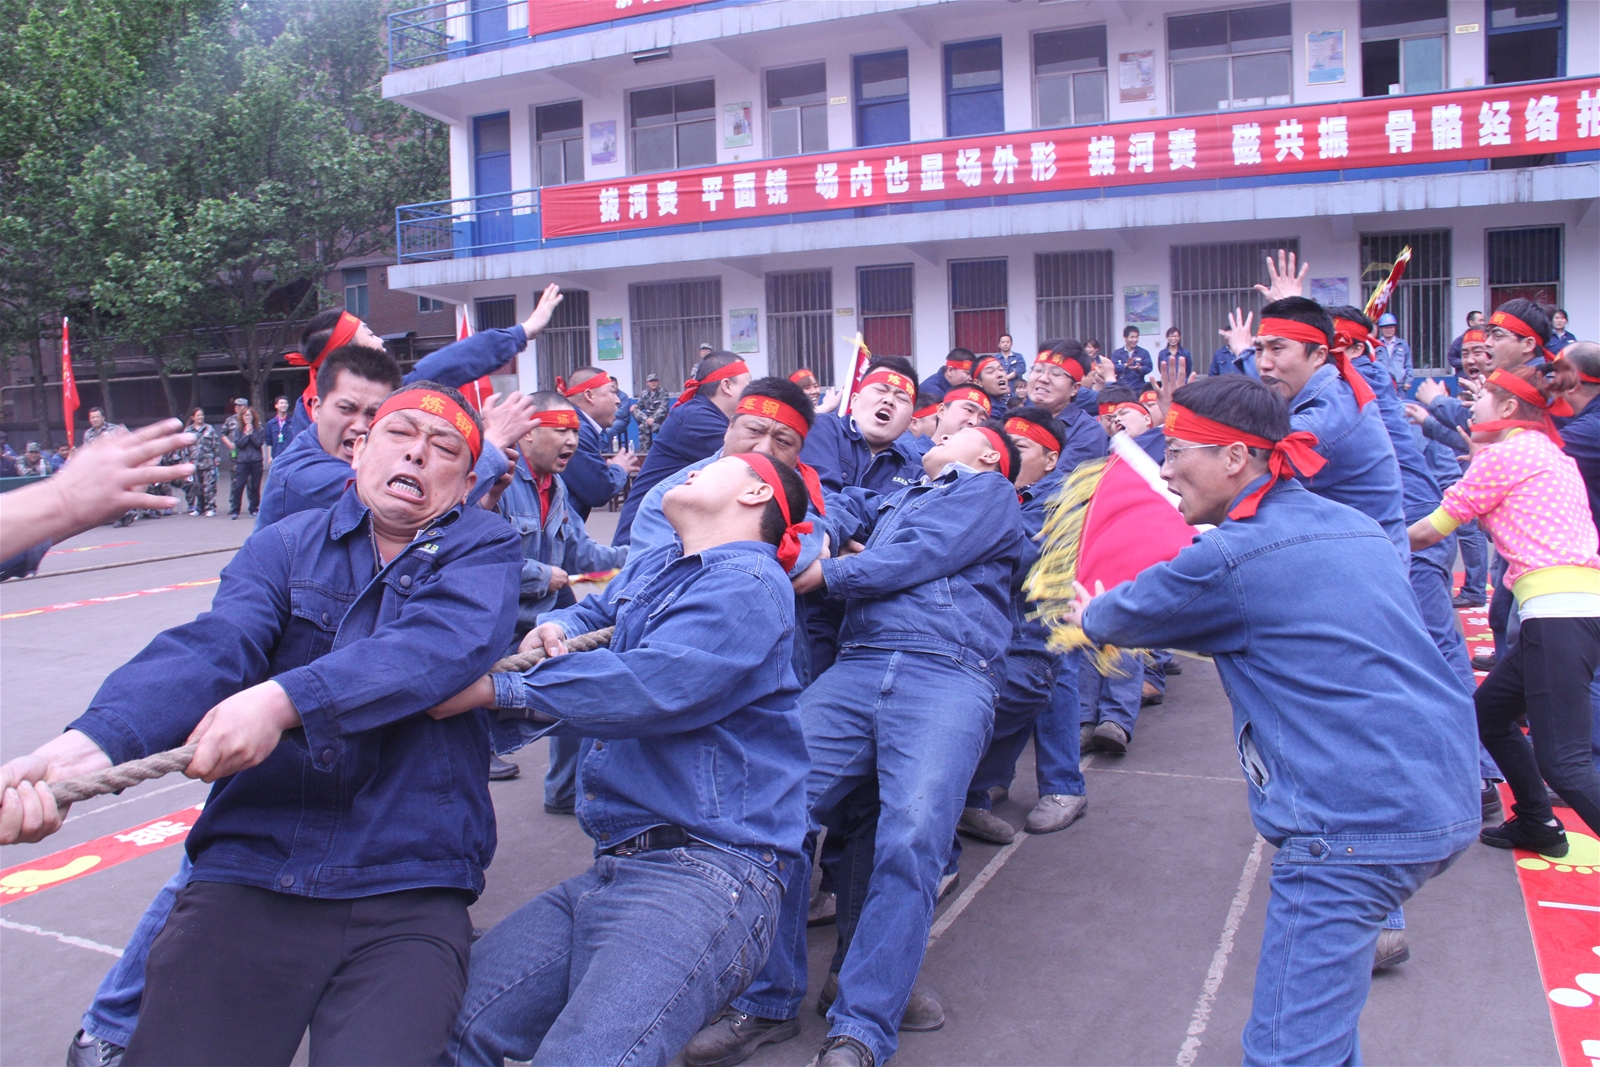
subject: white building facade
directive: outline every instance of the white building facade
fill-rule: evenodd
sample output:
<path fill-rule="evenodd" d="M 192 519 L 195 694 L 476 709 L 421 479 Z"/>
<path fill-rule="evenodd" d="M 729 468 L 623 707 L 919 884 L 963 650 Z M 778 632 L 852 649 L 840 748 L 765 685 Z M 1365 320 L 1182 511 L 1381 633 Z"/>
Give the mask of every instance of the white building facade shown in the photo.
<path fill-rule="evenodd" d="M 1264 254 L 1283 246 L 1310 263 L 1315 297 L 1360 305 L 1404 245 L 1414 253 L 1394 306 L 1422 369 L 1445 373 L 1445 350 L 1470 312 L 1525 294 L 1568 309 L 1580 338 L 1600 334 L 1600 0 L 1330 0 L 1240 4 L 1108 0 L 534 0 L 532 28 L 525 3 L 456 0 L 392 16 L 387 97 L 451 124 L 452 200 L 398 210 L 399 265 L 389 268 L 389 287 L 468 307 L 479 329 L 518 321 L 552 280 L 569 294 L 555 325 L 517 368 L 525 389 L 586 362 L 607 368 L 633 393 L 652 370 L 677 387 L 702 341 L 741 352 L 758 375 L 810 367 L 827 383 L 845 377 L 858 331 L 876 353 L 908 355 L 925 375 L 957 344 L 988 353 L 1007 332 L 1024 354 L 1051 337 L 1072 336 L 1115 347 L 1131 323 L 1152 351 L 1174 324 L 1204 370 L 1229 308 L 1259 309 Z"/>

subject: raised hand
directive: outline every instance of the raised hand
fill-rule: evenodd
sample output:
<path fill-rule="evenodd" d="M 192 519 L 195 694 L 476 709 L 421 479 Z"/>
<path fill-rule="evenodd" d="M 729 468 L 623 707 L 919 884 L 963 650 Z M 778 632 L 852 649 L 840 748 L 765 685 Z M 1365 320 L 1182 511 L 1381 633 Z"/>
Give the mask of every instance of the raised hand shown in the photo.
<path fill-rule="evenodd" d="M 1156 386 L 1159 410 L 1164 421 L 1175 391 L 1189 381 L 1188 362 L 1184 357 L 1165 357 L 1161 360 L 1160 371 L 1160 379 Z"/>
<path fill-rule="evenodd" d="M 532 400 L 518 391 L 508 394 L 495 394 L 484 401 L 480 413 L 484 421 L 486 439 L 499 448 L 513 448 L 534 426 L 534 413 Z"/>
<path fill-rule="evenodd" d="M 556 308 L 564 299 L 557 284 L 550 283 L 541 295 L 536 307 L 528 319 L 522 323 L 526 336 L 530 341 L 540 333 L 548 324 Z"/>
<path fill-rule="evenodd" d="M 1227 344 L 1234 356 L 1251 347 L 1254 335 L 1252 328 L 1253 313 L 1247 314 L 1237 307 L 1229 316 L 1227 329 L 1218 329 L 1221 336 Z"/>
<path fill-rule="evenodd" d="M 1296 254 L 1279 249 L 1276 263 L 1271 255 L 1266 256 L 1266 263 L 1271 285 L 1254 285 L 1255 290 L 1263 294 L 1269 302 L 1289 296 L 1303 296 L 1305 279 L 1309 271 L 1309 264 L 1303 264 L 1296 274 Z"/>

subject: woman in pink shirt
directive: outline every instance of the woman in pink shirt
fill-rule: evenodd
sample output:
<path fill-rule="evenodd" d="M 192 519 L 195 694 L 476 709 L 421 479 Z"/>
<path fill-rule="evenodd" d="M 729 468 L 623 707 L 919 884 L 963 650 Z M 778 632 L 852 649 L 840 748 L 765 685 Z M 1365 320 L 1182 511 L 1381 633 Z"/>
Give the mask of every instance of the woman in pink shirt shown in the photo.
<path fill-rule="evenodd" d="M 1572 414 L 1560 395 L 1577 384 L 1577 373 L 1559 358 L 1546 371 L 1527 366 L 1492 372 L 1472 410 L 1475 456 L 1463 478 L 1447 490 L 1437 511 L 1409 527 L 1413 550 L 1437 542 L 1463 523 L 1478 519 L 1509 564 L 1505 582 L 1512 590 L 1522 618 L 1517 641 L 1478 688 L 1475 699 L 1481 740 L 1506 777 L 1514 796 L 1512 819 L 1479 835 L 1485 843 L 1504 848 L 1519 847 L 1559 857 L 1569 850 L 1563 826 L 1552 814 L 1546 781 L 1594 832 L 1600 831 L 1600 780 L 1591 757 L 1592 712 L 1589 689 L 1600 661 L 1600 558 L 1585 486 L 1574 462 L 1561 451 L 1561 439 L 1550 416 Z M 1515 723 L 1525 713 L 1532 744 Z"/>

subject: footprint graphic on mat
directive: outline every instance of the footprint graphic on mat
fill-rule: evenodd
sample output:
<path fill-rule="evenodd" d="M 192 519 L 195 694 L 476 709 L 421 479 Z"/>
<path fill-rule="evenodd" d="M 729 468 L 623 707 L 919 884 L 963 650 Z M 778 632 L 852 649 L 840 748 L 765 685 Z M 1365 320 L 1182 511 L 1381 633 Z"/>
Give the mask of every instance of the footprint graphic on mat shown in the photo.
<path fill-rule="evenodd" d="M 61 867 L 50 869 L 26 869 L 12 872 L 0 879 L 0 893 L 11 895 L 34 892 L 42 887 L 80 875 L 102 862 L 99 855 L 83 855 L 75 858 Z"/>
<path fill-rule="evenodd" d="M 1517 866 L 1527 870 L 1543 871 L 1552 868 L 1562 873 L 1575 872 L 1581 874 L 1591 874 L 1600 872 L 1600 840 L 1581 832 L 1569 830 L 1566 833 L 1569 845 L 1568 853 L 1563 857 L 1541 856 L 1524 858 L 1517 861 Z"/>
<path fill-rule="evenodd" d="M 1600 973 L 1580 973 L 1573 978 L 1574 984 L 1579 988 L 1561 987 L 1553 988 L 1548 993 L 1549 999 L 1556 1004 L 1572 1008 L 1585 1008 L 1590 1006 L 1600 994 Z M 1585 1041 L 1585 1054 L 1600 1059 L 1600 1055 L 1590 1055 L 1588 1045 L 1600 1045 L 1600 1042 Z M 1600 946 L 1594 946 L 1592 951 L 1600 957 Z"/>

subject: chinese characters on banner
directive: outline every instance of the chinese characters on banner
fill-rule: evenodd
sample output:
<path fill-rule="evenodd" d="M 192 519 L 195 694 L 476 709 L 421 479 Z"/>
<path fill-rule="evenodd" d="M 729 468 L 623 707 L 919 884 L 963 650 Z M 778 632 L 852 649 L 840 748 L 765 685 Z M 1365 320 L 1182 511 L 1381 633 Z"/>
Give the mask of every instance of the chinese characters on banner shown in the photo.
<path fill-rule="evenodd" d="M 1402 97 L 1384 97 L 1036 131 L 1015 131 L 963 139 L 872 147 L 545 188 L 542 195 L 541 232 L 551 238 L 749 217 L 890 204 L 1153 183 L 1328 171 L 1600 149 L 1600 78 L 1589 77 Z"/>
<path fill-rule="evenodd" d="M 531 36 L 588 25 L 593 25 L 701 3 L 706 0 L 528 0 L 528 29 Z"/>

